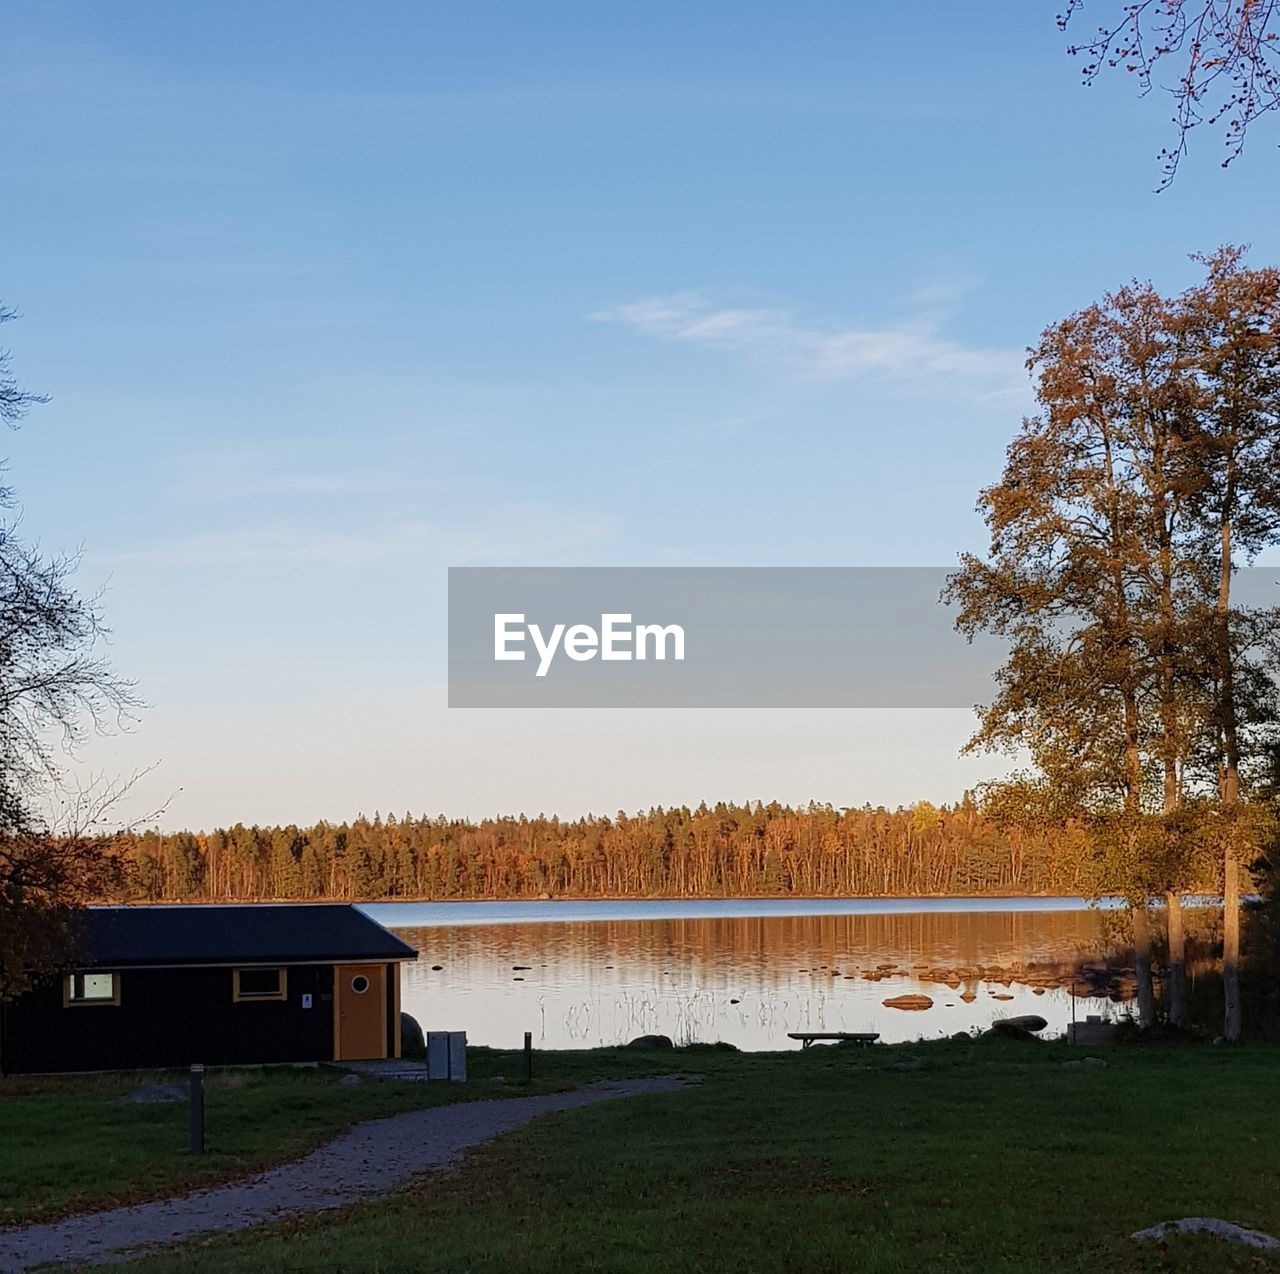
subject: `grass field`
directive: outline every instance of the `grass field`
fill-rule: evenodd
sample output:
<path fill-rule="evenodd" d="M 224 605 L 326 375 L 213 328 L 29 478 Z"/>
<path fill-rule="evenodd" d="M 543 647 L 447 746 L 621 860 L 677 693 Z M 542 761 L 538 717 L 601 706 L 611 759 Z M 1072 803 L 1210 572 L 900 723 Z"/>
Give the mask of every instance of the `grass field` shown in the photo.
<path fill-rule="evenodd" d="M 206 1155 L 189 1156 L 187 1104 L 144 1105 L 122 1104 L 120 1099 L 141 1083 L 188 1084 L 187 1075 L 146 1074 L 0 1079 L 0 1226 L 169 1194 L 188 1187 L 231 1178 L 297 1155 L 337 1134 L 353 1122 L 444 1102 L 495 1096 L 495 1088 L 485 1081 L 498 1071 L 498 1059 L 479 1051 L 472 1069 L 475 1081 L 464 1085 L 368 1081 L 350 1088 L 339 1084 L 340 1073 L 331 1069 L 279 1067 L 210 1072 L 206 1084 Z M 574 1083 L 583 1066 L 566 1063 L 540 1079 L 532 1091 L 544 1091 Z"/>
<path fill-rule="evenodd" d="M 459 1174 L 425 1177 L 387 1200 L 169 1251 L 127 1268 L 150 1272 L 360 1272 L 490 1270 L 767 1271 L 1189 1270 L 1280 1270 L 1280 1257 L 1203 1238 L 1137 1246 L 1126 1236 L 1135 1229 L 1183 1215 L 1212 1215 L 1280 1234 L 1280 1113 L 1273 1097 L 1280 1050 L 1271 1048 L 1133 1047 L 1105 1049 L 1106 1069 L 1064 1068 L 1081 1053 L 1056 1044 L 984 1041 L 763 1055 L 692 1051 L 669 1054 L 594 1053 L 539 1055 L 541 1086 L 556 1087 L 593 1077 L 673 1070 L 702 1073 L 702 1083 L 678 1094 L 638 1098 L 550 1116 L 471 1154 Z M 331 1078 L 270 1076 L 226 1092 L 225 1122 L 238 1102 L 247 1104 L 237 1142 L 241 1164 L 280 1152 L 287 1123 L 295 1145 L 314 1140 L 321 1126 L 445 1096 L 495 1094 L 481 1079 L 461 1093 L 448 1086 L 335 1088 Z M 298 1103 L 273 1117 L 276 1132 L 254 1138 L 249 1100 L 262 1111 L 295 1084 Z M 516 1056 L 473 1050 L 476 1073 L 519 1075 Z M 33 1094 L 24 1100 L 67 1102 L 69 1097 Z M 131 1174 L 154 1187 L 159 1176 Z"/>

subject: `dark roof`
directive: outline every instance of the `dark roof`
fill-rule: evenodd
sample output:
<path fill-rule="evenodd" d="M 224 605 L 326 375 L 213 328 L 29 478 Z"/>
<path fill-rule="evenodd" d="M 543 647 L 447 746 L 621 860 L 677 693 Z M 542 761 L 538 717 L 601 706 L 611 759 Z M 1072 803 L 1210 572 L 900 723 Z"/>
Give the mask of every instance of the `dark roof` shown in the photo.
<path fill-rule="evenodd" d="M 222 905 L 212 904 L 88 908 L 82 915 L 80 926 L 81 959 L 96 965 L 152 965 L 401 960 L 415 958 L 416 950 L 350 904 L 283 904 Z"/>

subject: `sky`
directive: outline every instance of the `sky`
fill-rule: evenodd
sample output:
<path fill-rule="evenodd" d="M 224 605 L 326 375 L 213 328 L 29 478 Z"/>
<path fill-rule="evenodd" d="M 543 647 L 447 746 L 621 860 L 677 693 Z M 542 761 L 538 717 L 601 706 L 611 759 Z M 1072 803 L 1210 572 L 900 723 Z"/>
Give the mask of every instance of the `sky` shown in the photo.
<path fill-rule="evenodd" d="M 1171 103 L 1120 78 L 1083 89 L 1050 0 L 995 0 L 979 5 L 575 4 L 4 4 L 5 197 L 0 204 L 0 298 L 22 315 L 2 333 L 23 383 L 52 397 L 2 442 L 28 534 L 52 551 L 83 548 L 79 587 L 104 593 L 113 659 L 149 704 L 128 732 L 89 743 L 74 764 L 89 773 L 145 774 L 126 799 L 129 818 L 157 809 L 165 830 L 400 813 L 583 813 L 749 797 L 855 805 L 954 800 L 1004 762 L 957 755 L 974 722 L 966 711 L 470 711 L 445 707 L 445 580 L 449 565 L 947 565 L 984 541 L 974 502 L 1031 402 L 1022 353 L 1043 327 L 1135 276 L 1175 290 L 1196 277 L 1189 253 L 1249 242 L 1255 264 L 1280 258 L 1280 130 L 1265 121 L 1230 169 L 1206 126 L 1171 190 L 1156 194 Z"/>

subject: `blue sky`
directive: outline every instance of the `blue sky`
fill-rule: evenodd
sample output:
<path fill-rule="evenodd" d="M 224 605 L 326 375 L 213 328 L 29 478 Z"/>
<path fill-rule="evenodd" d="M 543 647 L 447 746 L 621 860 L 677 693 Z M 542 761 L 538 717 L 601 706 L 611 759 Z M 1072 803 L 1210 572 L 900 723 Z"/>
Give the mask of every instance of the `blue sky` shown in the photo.
<path fill-rule="evenodd" d="M 1133 275 L 1176 289 L 1195 275 L 1187 253 L 1249 241 L 1254 262 L 1278 259 L 1276 128 L 1259 129 L 1244 157 L 1224 173 L 1216 138 L 1203 129 L 1172 191 L 1154 194 L 1170 105 L 1119 80 L 1083 90 L 1048 0 L 1008 0 L 975 6 L 684 4 L 255 5 L 65 4 L 8 7 L 1 93 L 8 175 L 0 222 L 0 296 L 24 316 L 4 332 L 24 381 L 54 398 L 4 443 L 30 532 L 51 549 L 84 545 L 83 587 L 105 584 L 116 659 L 152 704 L 133 733 L 89 748 L 83 763 L 115 773 L 160 762 L 138 790 L 139 808 L 170 798 L 165 826 L 346 817 L 360 810 L 579 811 L 748 796 L 858 803 L 953 799 L 994 764 L 955 758 L 969 726 L 964 713 L 451 713 L 444 708 L 444 581 L 449 564 L 942 564 L 983 541 L 972 505 L 1029 402 L 1020 353 L 1043 326 Z"/>

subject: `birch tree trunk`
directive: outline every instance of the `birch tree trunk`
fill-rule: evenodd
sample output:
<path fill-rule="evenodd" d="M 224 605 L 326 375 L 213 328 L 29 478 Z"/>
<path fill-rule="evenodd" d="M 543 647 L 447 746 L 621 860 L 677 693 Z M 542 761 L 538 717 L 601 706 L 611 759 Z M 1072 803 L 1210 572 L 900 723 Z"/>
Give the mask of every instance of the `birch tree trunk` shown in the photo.
<path fill-rule="evenodd" d="M 1168 944 L 1168 1020 L 1171 1025 L 1181 1027 L 1185 1025 L 1186 1013 L 1185 940 L 1181 899 L 1177 892 L 1166 893 Z"/>
<path fill-rule="evenodd" d="M 1155 1005 L 1150 946 L 1150 919 L 1146 901 L 1135 907 L 1133 914 L 1133 925 L 1135 949 L 1135 967 L 1137 982 L 1137 994 L 1140 1026 L 1147 1030 L 1155 1024 Z"/>
<path fill-rule="evenodd" d="M 1229 1041 L 1238 1041 L 1241 1034 L 1241 1010 L 1239 981 L 1240 933 L 1239 866 L 1229 841 L 1224 867 L 1223 923 L 1224 927 L 1223 965 L 1222 970 L 1224 1005 L 1223 1036 Z"/>

